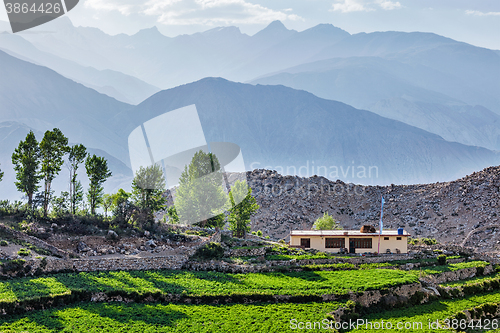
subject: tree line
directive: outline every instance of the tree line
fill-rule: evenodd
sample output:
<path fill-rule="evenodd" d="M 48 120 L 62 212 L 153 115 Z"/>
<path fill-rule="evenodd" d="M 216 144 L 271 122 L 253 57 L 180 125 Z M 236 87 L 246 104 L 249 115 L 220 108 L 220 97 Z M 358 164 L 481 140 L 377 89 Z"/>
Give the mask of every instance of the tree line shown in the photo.
<path fill-rule="evenodd" d="M 26 196 L 28 213 L 33 218 L 38 214 L 46 218 L 50 215 L 56 216 L 89 214 L 93 216 L 99 216 L 97 209 L 102 208 L 104 213 L 102 217 L 117 227 L 126 228 L 132 226 L 152 227 L 157 219 L 156 212 L 165 212 L 163 221 L 171 223 L 194 224 L 203 227 L 221 228 L 228 222 L 230 228 L 237 237 L 243 237 L 250 229 L 250 217 L 260 208 L 251 194 L 251 190 L 244 181 L 237 181 L 227 194 L 222 185 L 224 176 L 217 158 L 214 154 L 198 151 L 181 174 L 179 185 L 175 191 L 175 205 L 167 206 L 166 197 L 167 190 L 163 169 L 157 164 L 139 169 L 134 176 L 130 193 L 122 189 L 113 194 L 105 194 L 103 184 L 112 174 L 104 157 L 89 154 L 83 144 L 68 146 L 68 138 L 57 128 L 45 132 L 44 137 L 38 142 L 33 131 L 29 132 L 12 154 L 12 161 L 16 175 L 15 187 Z M 59 196 L 55 196 L 51 185 L 65 164 L 69 171 L 69 191 L 63 191 Z M 90 183 L 86 193 L 78 176 L 83 164 Z M 0 182 L 4 174 L 0 169 Z"/>

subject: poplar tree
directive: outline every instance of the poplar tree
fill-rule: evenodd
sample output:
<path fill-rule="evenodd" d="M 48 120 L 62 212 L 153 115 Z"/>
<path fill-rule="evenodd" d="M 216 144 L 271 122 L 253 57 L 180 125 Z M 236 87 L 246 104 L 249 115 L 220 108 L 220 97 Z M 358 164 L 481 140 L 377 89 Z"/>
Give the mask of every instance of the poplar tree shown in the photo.
<path fill-rule="evenodd" d="M 70 192 L 69 190 L 70 209 L 72 214 L 76 214 L 76 208 L 79 202 L 83 201 L 83 193 L 81 183 L 77 179 L 77 171 L 80 164 L 84 163 L 87 154 L 87 150 L 85 146 L 81 144 L 72 146 L 69 150 L 68 165 L 70 176 Z"/>
<path fill-rule="evenodd" d="M 251 216 L 255 214 L 255 213 L 260 207 L 257 203 L 255 198 L 251 195 L 252 191 L 245 181 L 241 181 L 237 180 L 229 193 L 229 200 L 231 205 L 230 214 L 228 218 L 229 224 L 229 229 L 233 231 L 234 236 L 240 238 L 244 238 L 246 233 L 250 231 Z"/>
<path fill-rule="evenodd" d="M 40 186 L 38 185 L 41 178 L 39 173 L 40 163 L 40 147 L 32 130 L 27 135 L 25 140 L 20 142 L 12 155 L 12 162 L 14 166 L 14 170 L 16 171 L 16 180 L 15 184 L 18 191 L 22 192 L 27 196 L 30 209 L 33 203 L 33 194 L 37 191 Z"/>
<path fill-rule="evenodd" d="M 219 162 L 216 156 L 211 153 L 206 153 L 201 150 L 194 155 L 189 166 L 186 166 L 179 180 L 179 186 L 176 190 L 175 195 L 175 207 L 181 223 L 188 224 L 199 223 L 200 227 L 205 227 L 212 216 L 220 215 L 225 210 L 227 202 L 227 196 L 222 187 L 223 181 L 223 177 Z"/>
<path fill-rule="evenodd" d="M 55 128 L 51 131 L 46 131 L 44 137 L 40 143 L 41 169 L 41 174 L 44 181 L 43 202 L 44 216 L 47 216 L 51 195 L 51 186 L 54 179 L 59 173 L 64 162 L 64 155 L 69 151 L 68 140 L 58 128 Z"/>
<path fill-rule="evenodd" d="M 92 216 L 96 214 L 96 210 L 102 202 L 103 198 L 103 192 L 104 190 L 102 185 L 112 174 L 107 165 L 107 160 L 103 157 L 99 157 L 95 155 L 91 156 L 89 154 L 85 162 L 85 166 L 88 177 L 90 181 L 87 197 L 90 207 Z"/>

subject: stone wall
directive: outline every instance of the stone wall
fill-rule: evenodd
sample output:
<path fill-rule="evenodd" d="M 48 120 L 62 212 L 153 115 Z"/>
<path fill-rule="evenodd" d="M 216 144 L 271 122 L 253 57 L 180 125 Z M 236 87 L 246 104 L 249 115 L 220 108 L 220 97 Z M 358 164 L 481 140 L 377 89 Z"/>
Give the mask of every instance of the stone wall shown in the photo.
<path fill-rule="evenodd" d="M 224 253 L 224 257 L 236 257 L 257 256 L 262 256 L 266 254 L 266 247 L 257 247 L 255 248 L 250 248 L 232 249 L 226 250 Z"/>
<path fill-rule="evenodd" d="M 473 278 L 473 277 L 492 274 L 494 271 L 493 265 L 489 265 L 484 268 L 485 269 L 474 267 L 462 269 L 456 271 L 446 272 L 438 274 L 425 276 L 420 278 L 420 280 L 426 282 L 430 284 L 440 284 L 455 281 Z"/>
<path fill-rule="evenodd" d="M 69 253 L 66 252 L 55 247 L 40 239 L 26 234 L 12 229 L 0 223 L 0 230 L 5 232 L 20 240 L 30 243 L 37 247 L 50 251 L 54 256 L 65 258 L 69 258 Z"/>
<path fill-rule="evenodd" d="M 165 256 L 138 258 L 103 259 L 76 259 L 72 260 L 73 264 L 73 270 L 78 271 L 105 271 L 128 270 L 147 270 L 170 269 L 181 269 L 184 263 L 188 260 L 188 256 L 177 255 L 179 256 Z"/>

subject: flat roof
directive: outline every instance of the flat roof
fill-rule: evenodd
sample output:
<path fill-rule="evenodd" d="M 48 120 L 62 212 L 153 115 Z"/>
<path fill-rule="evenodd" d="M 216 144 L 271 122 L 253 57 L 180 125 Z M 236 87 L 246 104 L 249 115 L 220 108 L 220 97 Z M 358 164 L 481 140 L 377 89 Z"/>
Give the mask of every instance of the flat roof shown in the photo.
<path fill-rule="evenodd" d="M 292 230 L 290 234 L 292 236 L 378 236 L 380 232 L 372 233 L 361 233 L 360 230 Z M 405 229 L 402 235 L 398 234 L 398 230 L 387 230 L 383 229 L 381 236 L 411 236 Z"/>

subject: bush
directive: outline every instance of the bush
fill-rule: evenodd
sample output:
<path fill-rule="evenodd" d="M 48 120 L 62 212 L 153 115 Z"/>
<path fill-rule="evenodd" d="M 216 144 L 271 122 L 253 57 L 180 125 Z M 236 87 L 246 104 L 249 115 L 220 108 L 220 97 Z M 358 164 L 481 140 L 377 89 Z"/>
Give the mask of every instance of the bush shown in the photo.
<path fill-rule="evenodd" d="M 8 242 L 6 240 L 2 240 L 1 242 L 0 240 L 0 246 L 8 246 Z"/>
<path fill-rule="evenodd" d="M 31 251 L 25 248 L 21 248 L 17 253 L 19 254 L 17 255 L 24 256 L 29 256 L 31 252 L 29 252 Z"/>
<path fill-rule="evenodd" d="M 14 260 L 10 260 L 2 264 L 2 270 L 4 273 L 11 272 L 15 272 L 19 271 L 24 268 L 25 260 L 23 259 L 16 259 Z"/>
<path fill-rule="evenodd" d="M 211 242 L 197 250 L 195 256 L 202 258 L 207 259 L 221 258 L 222 257 L 224 253 L 224 249 L 222 247 L 220 243 L 215 242 Z"/>
<path fill-rule="evenodd" d="M 262 237 L 263 235 L 262 231 L 260 230 L 259 229 L 256 233 L 257 236 Z"/>

